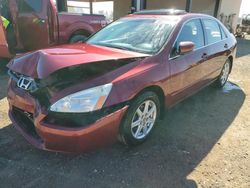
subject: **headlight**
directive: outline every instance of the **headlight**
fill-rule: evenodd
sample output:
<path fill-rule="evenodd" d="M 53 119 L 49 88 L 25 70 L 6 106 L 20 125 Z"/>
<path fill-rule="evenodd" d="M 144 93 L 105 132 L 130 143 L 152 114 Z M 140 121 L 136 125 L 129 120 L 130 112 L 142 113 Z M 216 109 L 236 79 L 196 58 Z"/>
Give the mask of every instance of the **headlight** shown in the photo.
<path fill-rule="evenodd" d="M 50 107 L 50 110 L 54 112 L 76 113 L 80 113 L 89 112 L 101 109 L 103 106 L 112 88 L 112 84 L 107 84 L 105 85 L 96 87 L 81 91 L 70 95 L 63 98 L 59 100 Z"/>

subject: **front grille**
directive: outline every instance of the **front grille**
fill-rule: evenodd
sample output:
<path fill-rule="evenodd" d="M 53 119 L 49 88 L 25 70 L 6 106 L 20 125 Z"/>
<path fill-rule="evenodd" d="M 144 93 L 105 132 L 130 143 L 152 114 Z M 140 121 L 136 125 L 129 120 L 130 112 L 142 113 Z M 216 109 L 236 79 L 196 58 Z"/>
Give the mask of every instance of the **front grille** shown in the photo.
<path fill-rule="evenodd" d="M 22 75 L 16 72 L 9 70 L 8 73 L 11 79 L 12 79 L 16 82 L 18 82 L 18 81 Z"/>
<path fill-rule="evenodd" d="M 41 142 L 43 142 L 42 141 L 41 137 L 37 134 L 34 124 L 33 119 L 33 114 L 26 112 L 18 108 L 14 107 L 13 108 L 13 115 L 18 124 L 24 131 L 35 139 Z"/>
<path fill-rule="evenodd" d="M 34 92 L 34 91 L 38 89 L 36 81 L 32 78 L 28 76 L 20 74 L 20 73 L 15 72 L 11 70 L 9 70 L 8 73 L 11 79 L 15 81 L 15 87 L 17 87 L 23 90 L 30 91 Z"/>

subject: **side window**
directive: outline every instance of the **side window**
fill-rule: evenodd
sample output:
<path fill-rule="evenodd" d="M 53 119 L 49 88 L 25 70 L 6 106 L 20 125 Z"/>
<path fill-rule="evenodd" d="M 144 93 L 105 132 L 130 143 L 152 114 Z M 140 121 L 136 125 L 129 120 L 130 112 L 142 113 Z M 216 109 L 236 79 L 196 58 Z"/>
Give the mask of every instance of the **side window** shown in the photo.
<path fill-rule="evenodd" d="M 205 45 L 203 29 L 202 28 L 201 22 L 199 19 L 195 19 L 188 22 L 183 26 L 181 31 L 175 43 L 171 53 L 171 57 L 175 57 L 175 56 L 179 55 L 179 46 L 180 42 L 189 41 L 194 43 L 195 45 L 195 49 L 202 47 Z"/>
<path fill-rule="evenodd" d="M 204 27 L 208 42 L 208 44 L 211 44 L 221 41 L 222 38 L 221 33 L 219 26 L 219 25 L 216 21 L 207 19 L 205 19 L 203 20 L 204 24 Z"/>
<path fill-rule="evenodd" d="M 41 12 L 42 10 L 42 0 L 19 0 L 17 1 L 18 3 L 19 12 L 21 13 L 25 13 L 36 12 Z"/>
<path fill-rule="evenodd" d="M 223 39 L 227 38 L 227 36 L 224 29 L 220 26 L 221 33 L 222 39 Z"/>

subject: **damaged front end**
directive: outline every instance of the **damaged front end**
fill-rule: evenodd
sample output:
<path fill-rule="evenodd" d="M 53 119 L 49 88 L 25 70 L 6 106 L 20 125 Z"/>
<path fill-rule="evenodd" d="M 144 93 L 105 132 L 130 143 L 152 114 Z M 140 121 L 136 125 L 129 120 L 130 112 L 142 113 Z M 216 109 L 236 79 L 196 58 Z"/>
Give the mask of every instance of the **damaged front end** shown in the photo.
<path fill-rule="evenodd" d="M 40 111 L 47 116 L 42 120 L 47 124 L 53 124 L 62 127 L 67 127 L 74 128 L 87 126 L 95 122 L 99 119 L 120 109 L 128 104 L 125 102 L 107 107 L 105 106 L 98 110 L 92 112 L 78 113 L 72 113 L 54 112 L 50 110 L 51 105 L 60 99 L 70 94 L 99 85 L 112 82 L 116 77 L 126 73 L 130 69 L 138 65 L 141 58 L 125 58 L 127 59 L 115 60 L 110 60 L 77 65 L 60 69 L 54 72 L 47 77 L 42 79 L 29 77 L 11 70 L 11 65 L 9 68 L 9 74 L 12 81 L 18 90 L 22 90 L 32 97 L 37 102 L 34 111 L 36 111 L 38 115 Z M 21 84 L 27 85 L 24 88 Z M 23 81 L 24 79 L 24 83 L 20 83 Z"/>

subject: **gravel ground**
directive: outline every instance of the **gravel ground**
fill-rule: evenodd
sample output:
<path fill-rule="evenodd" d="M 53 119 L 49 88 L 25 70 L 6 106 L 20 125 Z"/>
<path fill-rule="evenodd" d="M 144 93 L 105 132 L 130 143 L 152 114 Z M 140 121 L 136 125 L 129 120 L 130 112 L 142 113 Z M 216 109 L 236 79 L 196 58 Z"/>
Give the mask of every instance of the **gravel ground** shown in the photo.
<path fill-rule="evenodd" d="M 166 112 L 165 118 L 155 130 L 151 138 L 143 145 L 129 149 L 117 143 L 112 146 L 90 153 L 79 155 L 68 155 L 41 151 L 28 144 L 11 125 L 7 115 L 8 107 L 6 97 L 7 74 L 2 64 L 0 75 L 0 187 L 126 187 L 168 187 L 172 188 L 185 187 L 193 188 L 198 187 L 215 187 L 250 188 L 250 182 L 250 68 L 250 40 L 239 40 L 238 57 L 235 61 L 233 72 L 227 85 L 223 90 L 216 90 L 211 87 L 205 89 Z"/>

